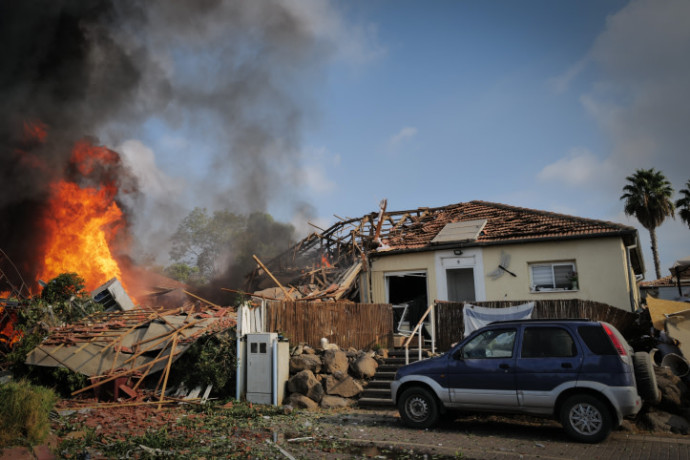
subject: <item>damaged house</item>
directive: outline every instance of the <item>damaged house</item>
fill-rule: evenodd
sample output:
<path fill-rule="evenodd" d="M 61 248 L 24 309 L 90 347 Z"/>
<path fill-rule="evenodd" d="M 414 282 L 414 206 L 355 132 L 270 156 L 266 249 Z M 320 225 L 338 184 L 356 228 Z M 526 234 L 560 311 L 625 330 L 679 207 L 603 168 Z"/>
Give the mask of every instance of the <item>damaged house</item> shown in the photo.
<path fill-rule="evenodd" d="M 640 303 L 637 284 L 645 270 L 636 228 L 616 223 L 482 201 L 473 201 L 440 207 L 390 212 L 383 200 L 379 211 L 359 218 L 342 219 L 329 228 L 309 235 L 279 257 L 260 266 L 248 277 L 246 289 L 273 298 L 328 300 L 350 299 L 357 302 L 390 303 L 396 306 L 426 305 L 433 301 L 490 301 L 576 299 L 596 301 L 627 311 L 635 311 Z"/>

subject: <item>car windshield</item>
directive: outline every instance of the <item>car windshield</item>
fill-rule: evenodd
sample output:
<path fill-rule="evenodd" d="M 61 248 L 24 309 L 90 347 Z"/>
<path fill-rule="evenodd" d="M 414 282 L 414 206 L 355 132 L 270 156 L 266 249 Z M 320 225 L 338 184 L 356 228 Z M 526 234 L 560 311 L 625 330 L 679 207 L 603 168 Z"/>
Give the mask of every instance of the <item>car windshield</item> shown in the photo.
<path fill-rule="evenodd" d="M 497 358 L 512 357 L 516 333 L 516 329 L 495 329 L 482 332 L 467 343 L 461 350 L 460 356 L 467 359 L 486 358 Z"/>

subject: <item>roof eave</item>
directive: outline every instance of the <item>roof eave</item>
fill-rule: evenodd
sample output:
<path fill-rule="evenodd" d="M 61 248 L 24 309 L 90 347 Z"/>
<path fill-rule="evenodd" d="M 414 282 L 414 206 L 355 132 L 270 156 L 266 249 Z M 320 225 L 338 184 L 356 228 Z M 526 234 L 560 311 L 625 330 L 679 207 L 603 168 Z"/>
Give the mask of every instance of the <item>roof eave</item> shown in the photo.
<path fill-rule="evenodd" d="M 379 252 L 373 251 L 367 254 L 370 257 L 376 257 L 394 254 L 416 253 L 476 247 L 502 246 L 509 245 L 533 243 L 577 240 L 603 238 L 620 237 L 626 246 L 637 245 L 637 230 L 623 230 L 612 232 L 600 233 L 588 235 L 549 236 L 533 238 L 519 238 L 506 240 L 486 241 L 462 241 L 439 244 L 429 244 L 423 247 L 395 249 Z M 643 261 L 638 255 L 633 262 L 633 267 L 637 273 L 642 273 L 644 268 Z M 641 251 L 635 251 L 639 254 Z"/>

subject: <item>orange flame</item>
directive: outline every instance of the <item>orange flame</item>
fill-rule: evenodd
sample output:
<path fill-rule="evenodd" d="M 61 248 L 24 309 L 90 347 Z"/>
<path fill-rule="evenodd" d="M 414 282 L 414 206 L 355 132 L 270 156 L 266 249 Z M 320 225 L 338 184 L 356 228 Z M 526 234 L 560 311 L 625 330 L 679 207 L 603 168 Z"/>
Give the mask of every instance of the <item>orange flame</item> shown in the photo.
<path fill-rule="evenodd" d="M 324 253 L 321 257 L 321 267 L 330 268 L 332 267 L 332 265 L 329 260 L 328 254 Z"/>
<path fill-rule="evenodd" d="M 9 310 L 5 312 L 5 307 L 0 306 L 0 343 L 5 343 L 11 348 L 14 344 L 20 341 L 23 336 L 22 331 L 14 329 L 14 324 L 17 320 L 16 313 Z"/>
<path fill-rule="evenodd" d="M 121 271 L 110 249 L 115 237 L 125 224 L 123 213 L 114 200 L 117 193 L 117 187 L 113 184 L 104 184 L 100 188 L 82 187 L 74 183 L 63 180 L 51 185 L 51 194 L 44 223 L 44 229 L 47 235 L 44 256 L 44 268 L 39 278 L 48 281 L 62 273 L 76 272 L 85 280 L 87 289 L 92 290 L 113 277 L 121 278 Z M 80 142 L 75 147 L 72 158 L 80 172 L 86 175 L 91 172 L 97 163 L 109 162 L 117 159 L 117 154 L 103 147 L 95 147 L 85 142 Z"/>

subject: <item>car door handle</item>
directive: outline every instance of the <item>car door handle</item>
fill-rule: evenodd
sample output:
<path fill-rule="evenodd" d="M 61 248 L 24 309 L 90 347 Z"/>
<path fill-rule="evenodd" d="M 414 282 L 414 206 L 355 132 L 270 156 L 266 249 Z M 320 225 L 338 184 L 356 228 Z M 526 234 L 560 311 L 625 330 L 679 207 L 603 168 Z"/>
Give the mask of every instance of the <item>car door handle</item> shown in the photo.
<path fill-rule="evenodd" d="M 499 368 L 502 369 L 506 370 L 509 369 L 509 365 L 505 363 L 503 363 L 499 365 Z"/>
<path fill-rule="evenodd" d="M 568 362 L 565 362 L 561 364 L 561 367 L 564 368 L 572 368 L 572 364 Z"/>

